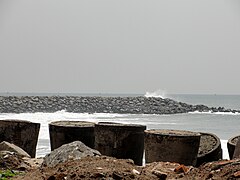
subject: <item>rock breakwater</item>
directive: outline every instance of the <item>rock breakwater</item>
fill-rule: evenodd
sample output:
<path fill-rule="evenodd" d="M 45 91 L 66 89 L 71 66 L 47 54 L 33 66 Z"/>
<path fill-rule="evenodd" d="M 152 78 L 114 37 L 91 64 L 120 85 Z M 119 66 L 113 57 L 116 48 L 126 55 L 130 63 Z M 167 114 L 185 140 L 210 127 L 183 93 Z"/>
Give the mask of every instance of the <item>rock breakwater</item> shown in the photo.
<path fill-rule="evenodd" d="M 86 113 L 117 113 L 140 114 L 168 114 L 185 113 L 197 111 L 202 112 L 226 112 L 239 113 L 240 111 L 236 110 L 226 109 L 222 107 L 208 107 L 204 105 L 192 105 L 181 102 L 178 102 L 171 99 L 166 99 L 151 97 L 145 97 L 141 96 L 135 97 L 92 97 L 70 96 L 0 96 L 0 113 L 20 113 L 31 112 L 29 113 L 38 112 L 54 112 L 62 110 L 66 110 L 67 112 Z"/>

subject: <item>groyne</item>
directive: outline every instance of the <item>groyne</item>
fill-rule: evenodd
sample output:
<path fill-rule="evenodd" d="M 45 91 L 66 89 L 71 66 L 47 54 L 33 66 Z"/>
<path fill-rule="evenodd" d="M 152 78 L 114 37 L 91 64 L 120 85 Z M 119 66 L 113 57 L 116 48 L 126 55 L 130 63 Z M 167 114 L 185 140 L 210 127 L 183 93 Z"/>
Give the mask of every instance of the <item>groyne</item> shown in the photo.
<path fill-rule="evenodd" d="M 62 110 L 66 110 L 67 112 L 86 113 L 101 113 L 140 114 L 170 114 L 185 113 L 197 111 L 202 112 L 226 112 L 239 113 L 240 111 L 238 110 L 225 109 L 224 107 L 208 107 L 204 105 L 191 105 L 186 103 L 175 101 L 171 99 L 166 98 L 166 99 L 151 97 L 145 97 L 141 96 L 135 97 L 92 97 L 70 96 L 0 96 L 0 113 L 23 113 L 27 112 L 31 113 L 36 112 L 54 112 Z"/>

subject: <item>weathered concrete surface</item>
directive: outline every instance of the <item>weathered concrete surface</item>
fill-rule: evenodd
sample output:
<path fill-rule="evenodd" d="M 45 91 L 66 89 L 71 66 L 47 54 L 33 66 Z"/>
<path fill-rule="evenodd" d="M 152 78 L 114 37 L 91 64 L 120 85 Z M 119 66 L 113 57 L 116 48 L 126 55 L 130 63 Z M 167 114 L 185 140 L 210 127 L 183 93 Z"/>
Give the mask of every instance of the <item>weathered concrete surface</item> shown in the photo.
<path fill-rule="evenodd" d="M 88 122 L 84 121 L 56 121 L 49 124 L 50 141 L 51 145 L 51 150 L 53 150 L 63 145 L 64 144 L 70 143 L 74 141 L 80 141 L 84 143 L 86 145 L 91 148 L 94 148 L 94 140 L 95 142 L 94 129 L 95 123 Z"/>
<path fill-rule="evenodd" d="M 28 153 L 31 157 L 35 157 L 36 151 L 36 147 L 38 139 L 39 131 L 40 127 L 40 123 L 33 123 L 28 121 L 16 120 L 0 120 L 0 142 L 3 141 L 7 141 L 7 142 L 15 144 L 17 146 L 18 146 Z"/>
<path fill-rule="evenodd" d="M 197 166 L 201 165 L 202 164 L 207 162 L 216 161 L 222 159 L 222 151 L 220 139 L 214 134 L 202 132 L 200 132 L 201 136 L 200 140 L 200 144 L 198 152 L 197 161 Z"/>
<path fill-rule="evenodd" d="M 200 141 L 200 133 L 190 132 L 191 131 L 169 130 L 161 130 L 157 129 L 159 130 L 146 130 L 145 133 L 145 157 L 146 163 L 149 163 L 158 161 L 171 162 L 175 162 L 180 163 L 186 165 L 191 165 L 195 166 L 197 161 L 197 157 Z"/>
<path fill-rule="evenodd" d="M 103 155 L 105 155 L 123 159 L 132 159 L 136 165 L 142 165 L 144 146 L 144 131 L 146 128 L 146 126 L 133 124 L 108 123 L 106 123 L 106 122 L 104 123 L 99 123 L 95 125 L 95 149 L 99 150 Z"/>
<path fill-rule="evenodd" d="M 228 140 L 227 145 L 229 156 L 230 160 L 231 158 L 232 160 L 233 156 L 235 149 L 237 143 L 239 138 L 240 138 L 239 134 L 238 136 L 236 136 L 232 137 Z"/>
<path fill-rule="evenodd" d="M 65 162 L 69 160 L 75 160 L 80 159 L 84 157 L 91 156 L 100 156 L 101 154 L 99 151 L 92 149 L 86 146 L 86 145 L 79 141 L 74 141 L 74 142 L 67 144 L 63 145 L 60 147 L 56 149 L 49 154 L 44 157 L 44 160 L 42 164 L 44 166 L 53 167 L 60 163 Z"/>
<path fill-rule="evenodd" d="M 240 139 L 238 138 L 235 148 L 233 156 L 233 160 L 235 158 L 240 158 Z"/>

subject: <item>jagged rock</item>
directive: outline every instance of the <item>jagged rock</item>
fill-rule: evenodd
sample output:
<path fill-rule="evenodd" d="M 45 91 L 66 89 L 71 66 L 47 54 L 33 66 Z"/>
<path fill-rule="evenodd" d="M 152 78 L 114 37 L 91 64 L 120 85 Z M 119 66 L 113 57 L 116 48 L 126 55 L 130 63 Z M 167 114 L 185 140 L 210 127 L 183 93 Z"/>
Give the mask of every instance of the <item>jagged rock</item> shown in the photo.
<path fill-rule="evenodd" d="M 30 157 L 30 155 L 21 148 L 11 143 L 4 141 L 3 140 L 0 144 L 0 151 L 8 151 L 13 152 L 20 156 L 25 157 L 31 158 Z"/>
<path fill-rule="evenodd" d="M 65 162 L 69 160 L 75 160 L 80 159 L 87 156 L 100 156 L 101 154 L 99 151 L 92 149 L 87 146 L 83 143 L 79 141 L 74 141 L 74 142 L 67 144 L 63 145 L 60 147 L 56 149 L 49 154 L 45 156 L 42 165 L 43 166 L 53 167 L 60 163 Z"/>

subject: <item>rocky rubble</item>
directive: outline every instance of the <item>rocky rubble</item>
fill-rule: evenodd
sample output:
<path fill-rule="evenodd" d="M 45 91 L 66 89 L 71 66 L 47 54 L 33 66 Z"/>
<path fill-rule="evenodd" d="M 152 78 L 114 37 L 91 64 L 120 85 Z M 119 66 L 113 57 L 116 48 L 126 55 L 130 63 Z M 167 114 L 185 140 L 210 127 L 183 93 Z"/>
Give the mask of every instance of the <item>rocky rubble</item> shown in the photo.
<path fill-rule="evenodd" d="M 198 168 L 184 165 L 172 162 L 156 162 L 148 164 L 145 167 L 141 166 L 137 166 L 133 164 L 133 161 L 124 159 L 117 159 L 112 157 L 102 156 L 97 157 L 85 157 L 79 160 L 71 161 L 60 163 L 54 167 L 37 168 L 17 176 L 13 179 L 26 180 L 59 180 L 66 179 L 73 180 L 84 179 L 82 180 L 97 179 L 119 180 L 123 179 L 128 180 L 132 179 L 145 180 L 157 180 L 155 179 L 166 180 L 180 179 L 183 180 L 201 180 L 214 179 L 218 180 L 240 179 L 240 159 L 228 160 L 223 160 L 212 162 L 207 163 L 203 165 Z"/>
<path fill-rule="evenodd" d="M 118 159 L 111 157 L 99 155 L 95 156 L 95 150 L 88 148 L 83 144 L 79 142 L 69 143 L 68 145 L 58 149 L 60 154 L 64 155 L 64 152 L 61 153 L 62 148 L 65 149 L 66 156 L 70 156 L 77 153 L 74 151 L 81 151 L 81 154 L 88 154 L 94 152 L 91 156 L 87 156 L 75 159 L 68 158 L 61 162 L 59 161 L 53 165 L 41 164 L 43 159 L 30 159 L 19 154 L 19 148 L 9 143 L 5 143 L 6 145 L 4 151 L 0 151 L 0 165 L 1 170 L 11 171 L 14 176 L 11 176 L 11 179 L 28 180 L 58 180 L 67 179 L 71 180 L 84 179 L 107 179 L 111 180 L 130 179 L 136 179 L 140 180 L 145 179 L 153 180 L 157 179 L 166 180 L 176 179 L 187 180 L 193 179 L 197 180 L 218 179 L 240 179 L 240 159 L 226 160 L 222 160 L 206 163 L 198 167 L 186 166 L 182 164 L 171 162 L 155 162 L 147 164 L 144 166 L 138 166 L 134 165 L 133 161 L 129 159 Z M 50 156 L 55 156 L 57 152 L 51 152 Z M 58 155 L 55 159 L 62 159 Z M 11 151 L 5 151 L 9 149 L 10 147 Z"/>
<path fill-rule="evenodd" d="M 231 112 L 233 113 L 240 112 L 239 110 L 226 109 L 222 107 L 214 108 L 216 107 L 208 107 L 204 105 L 191 105 L 184 103 L 175 101 L 171 99 L 164 99 L 160 98 L 137 96 L 139 97 L 91 97 L 69 96 L 0 96 L 0 113 L 5 113 L 44 112 L 55 112 L 61 110 L 65 110 L 69 112 L 84 113 L 117 113 L 140 114 L 171 114 L 192 112 L 196 111 L 203 112 Z"/>
<path fill-rule="evenodd" d="M 31 158 L 29 154 L 19 147 L 11 143 L 4 141 L 0 143 L 0 170 L 9 170 L 13 172 L 14 173 L 20 171 L 25 171 L 37 168 L 42 164 L 42 160 L 43 159 Z M 0 175 L 0 180 L 1 178 L 1 173 Z"/>

